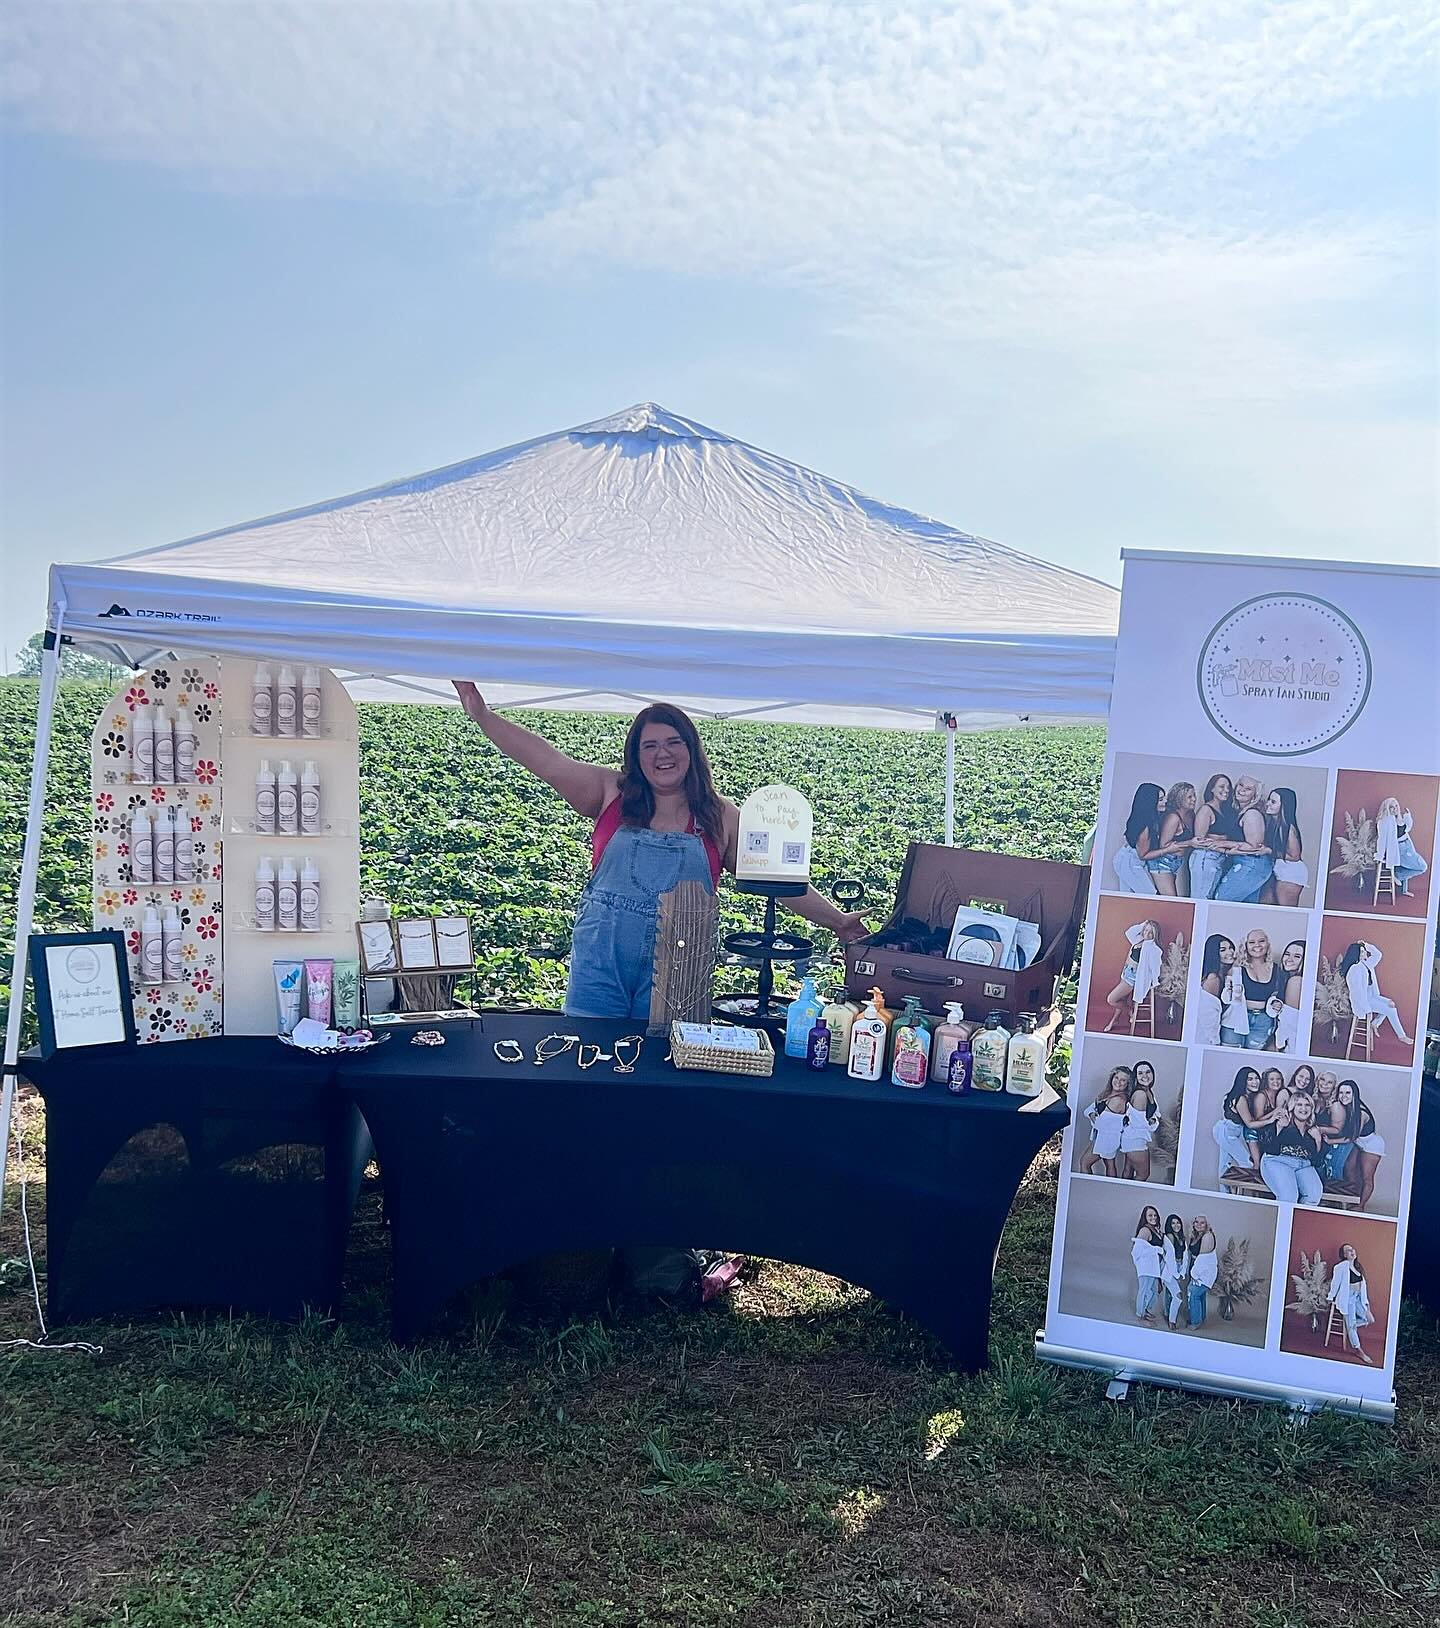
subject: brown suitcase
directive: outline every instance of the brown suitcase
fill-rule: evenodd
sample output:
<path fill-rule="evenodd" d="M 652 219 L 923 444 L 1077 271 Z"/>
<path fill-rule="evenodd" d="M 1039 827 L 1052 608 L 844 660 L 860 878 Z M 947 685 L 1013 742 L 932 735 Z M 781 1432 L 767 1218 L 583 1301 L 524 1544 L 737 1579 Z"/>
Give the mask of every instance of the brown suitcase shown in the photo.
<path fill-rule="evenodd" d="M 1036 1012 L 1042 1025 L 1053 1002 L 1056 979 L 1071 969 L 1087 902 L 1090 872 L 1087 866 L 954 848 L 935 844 L 910 844 L 892 915 L 882 932 L 848 946 L 845 987 L 852 998 L 864 999 L 872 985 L 882 988 L 888 1008 L 896 1011 L 907 996 L 916 995 L 925 1011 L 942 1014 L 946 1001 L 962 1001 L 967 1019 L 982 1022 L 991 1010 L 1003 1012 L 1011 1029 L 1020 1012 Z M 874 939 L 882 939 L 908 917 L 949 930 L 958 908 L 968 905 L 990 908 L 1040 925 L 1042 951 L 1024 970 L 1005 970 L 876 946 Z"/>

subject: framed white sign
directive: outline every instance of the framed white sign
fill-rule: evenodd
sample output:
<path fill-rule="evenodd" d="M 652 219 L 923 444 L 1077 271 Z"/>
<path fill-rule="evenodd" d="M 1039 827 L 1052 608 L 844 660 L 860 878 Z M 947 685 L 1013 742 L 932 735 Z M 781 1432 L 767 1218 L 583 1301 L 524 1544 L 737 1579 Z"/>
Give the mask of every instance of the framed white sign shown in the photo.
<path fill-rule="evenodd" d="M 35 936 L 30 939 L 29 950 L 43 1057 L 61 1050 L 127 1047 L 136 1043 L 128 964 L 123 939 L 118 931 Z"/>

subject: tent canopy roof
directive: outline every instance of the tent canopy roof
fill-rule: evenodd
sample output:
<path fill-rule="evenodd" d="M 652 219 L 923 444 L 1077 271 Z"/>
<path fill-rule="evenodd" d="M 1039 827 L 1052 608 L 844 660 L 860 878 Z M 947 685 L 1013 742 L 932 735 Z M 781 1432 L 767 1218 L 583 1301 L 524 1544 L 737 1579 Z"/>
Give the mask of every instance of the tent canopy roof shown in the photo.
<path fill-rule="evenodd" d="M 649 402 L 591 423 L 358 493 L 109 561 L 52 569 L 52 599 L 64 602 L 65 632 L 138 661 L 173 645 L 245 656 L 305 659 L 367 675 L 431 680 L 472 675 L 499 701 L 554 689 L 599 698 L 662 696 L 713 711 L 765 710 L 770 716 L 876 722 L 875 709 L 913 715 L 947 709 L 977 717 L 1102 715 L 1108 702 L 1119 594 L 1108 585 L 882 502 Z"/>

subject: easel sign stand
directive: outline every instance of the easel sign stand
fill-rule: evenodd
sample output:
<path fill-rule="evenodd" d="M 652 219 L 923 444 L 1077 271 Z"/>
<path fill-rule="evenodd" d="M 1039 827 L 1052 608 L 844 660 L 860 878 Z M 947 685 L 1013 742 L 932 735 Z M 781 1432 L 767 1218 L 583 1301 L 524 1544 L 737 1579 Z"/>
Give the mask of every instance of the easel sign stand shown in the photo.
<path fill-rule="evenodd" d="M 1398 1324 L 1437 916 L 1436 850 L 1440 837 L 1440 692 L 1429 678 L 1440 611 L 1440 569 L 1128 551 L 1076 1025 L 1045 1325 L 1035 1339 L 1040 1357 L 1105 1374 L 1114 1401 L 1138 1381 L 1392 1421 Z M 1175 1129 L 1171 1158 L 1151 1160 L 1149 1135 L 1134 1132 L 1152 1121 Z M 1156 1032 L 1137 1032 L 1132 1013 L 1159 998 L 1167 1019 Z"/>

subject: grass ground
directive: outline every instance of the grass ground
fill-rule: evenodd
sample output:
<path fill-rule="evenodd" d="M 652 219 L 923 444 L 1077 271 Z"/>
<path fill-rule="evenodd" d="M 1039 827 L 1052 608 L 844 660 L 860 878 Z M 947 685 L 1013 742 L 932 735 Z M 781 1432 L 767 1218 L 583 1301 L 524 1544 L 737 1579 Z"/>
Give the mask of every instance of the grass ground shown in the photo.
<path fill-rule="evenodd" d="M 1030 1345 L 1042 1313 L 1056 1177 L 1054 1148 L 1031 1168 L 1007 1227 L 996 1282 L 990 1371 L 957 1377 L 923 1333 L 865 1295 L 820 1274 L 769 1262 L 723 1306 L 694 1314 L 623 1306 L 596 1320 L 544 1319 L 495 1291 L 476 1291 L 414 1348 L 387 1339 L 387 1249 L 374 1182 L 362 1194 L 340 1320 L 299 1324 L 181 1316 L 63 1331 L 104 1343 L 103 1356 L 0 1351 L 0 1622 L 32 1628 L 89 1625 L 365 1628 L 535 1625 L 539 1628 L 815 1628 L 1167 1623 L 1292 1628 L 1434 1623 L 1440 1614 L 1440 1334 L 1433 1319 L 1406 1305 L 1399 1348 L 1400 1423 L 1392 1429 L 1325 1415 L 1302 1427 L 1278 1410 L 1143 1389 L 1123 1408 L 1104 1403 L 1100 1381 L 1037 1364 Z M 440 855 L 421 847 L 429 826 L 385 824 L 386 784 L 430 785 L 454 724 L 443 717 L 422 749 L 379 710 L 364 725 L 376 844 L 365 856 L 367 882 L 385 889 L 419 875 L 422 901 L 500 893 L 521 881 L 497 873 L 485 843 L 517 792 L 476 800 Z M 1093 800 L 1099 741 L 1093 732 L 1063 741 L 1036 737 L 1007 751 L 1003 776 L 987 772 L 984 743 L 967 742 L 961 831 L 976 845 L 1069 852 Z M 911 832 L 934 830 L 936 742 L 921 737 L 866 749 L 872 805 L 836 839 L 835 872 L 863 867 L 884 896 Z M 88 865 L 85 810 L 65 798 L 89 726 L 82 694 L 63 715 L 42 896 L 57 926 L 82 911 Z M 750 781 L 800 752 L 821 796 L 848 807 L 833 754 L 793 733 L 719 733 Z M 14 863 L 30 698 L 0 689 L 0 872 Z M 44 1263 L 43 1117 L 33 1097 L 21 1103 L 35 1249 Z M 27 1281 L 13 1266 L 0 1274 L 0 1340 L 34 1332 Z M 512 910 L 561 921 L 572 878 L 559 875 Z M 10 1201 L 0 1222 L 0 1258 L 20 1252 L 19 1208 Z M 512 980 L 527 969 L 522 947 L 496 943 L 496 976 Z"/>

